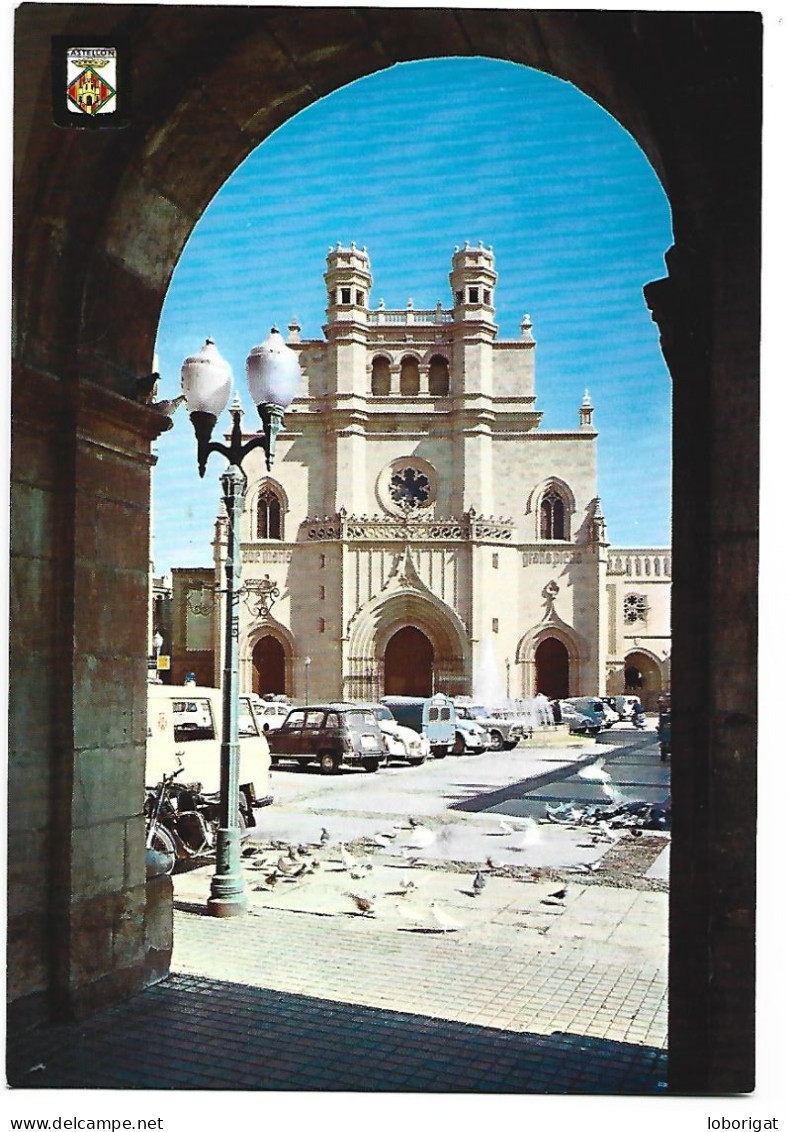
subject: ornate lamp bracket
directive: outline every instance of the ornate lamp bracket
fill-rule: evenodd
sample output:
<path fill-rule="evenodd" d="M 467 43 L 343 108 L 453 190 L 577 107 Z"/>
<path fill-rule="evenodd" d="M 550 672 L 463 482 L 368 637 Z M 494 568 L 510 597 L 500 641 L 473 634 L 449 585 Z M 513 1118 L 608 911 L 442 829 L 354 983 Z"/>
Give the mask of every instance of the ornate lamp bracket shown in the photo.
<path fill-rule="evenodd" d="M 265 620 L 270 616 L 272 607 L 275 601 L 280 595 L 280 591 L 276 583 L 266 574 L 264 578 L 249 579 L 240 590 L 248 610 L 253 617 L 258 620 Z"/>

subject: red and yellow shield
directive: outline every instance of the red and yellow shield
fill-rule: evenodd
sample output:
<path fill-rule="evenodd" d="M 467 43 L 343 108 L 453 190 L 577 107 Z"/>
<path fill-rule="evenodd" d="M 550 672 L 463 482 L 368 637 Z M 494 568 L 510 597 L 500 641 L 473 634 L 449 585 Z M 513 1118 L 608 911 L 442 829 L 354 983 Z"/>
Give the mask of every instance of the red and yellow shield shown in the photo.
<path fill-rule="evenodd" d="M 69 100 L 81 111 L 89 115 L 97 114 L 115 95 L 115 90 L 92 66 L 88 66 L 70 82 L 67 91 Z"/>

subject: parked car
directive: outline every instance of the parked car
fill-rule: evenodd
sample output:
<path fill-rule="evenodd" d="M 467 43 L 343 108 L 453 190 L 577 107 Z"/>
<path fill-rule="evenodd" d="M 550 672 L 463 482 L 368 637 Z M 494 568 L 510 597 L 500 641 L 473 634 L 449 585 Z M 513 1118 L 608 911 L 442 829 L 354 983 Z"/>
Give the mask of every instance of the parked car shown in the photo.
<path fill-rule="evenodd" d="M 568 724 L 570 733 L 584 734 L 590 736 L 599 734 L 602 725 L 580 712 L 569 701 L 558 701 L 562 723 Z"/>
<path fill-rule="evenodd" d="M 456 755 L 471 754 L 481 754 L 490 748 L 490 736 L 486 729 L 479 723 L 472 719 L 458 717 L 456 721 L 456 737 L 451 753 Z"/>
<path fill-rule="evenodd" d="M 620 714 L 616 706 L 616 696 L 600 696 L 603 702 L 611 711 L 615 713 L 617 717 L 617 722 L 620 718 Z"/>
<path fill-rule="evenodd" d="M 620 714 L 616 707 L 616 701 L 614 696 L 602 696 L 601 698 L 605 711 L 606 720 L 609 720 L 609 727 L 615 723 L 620 722 L 621 718 Z"/>
<path fill-rule="evenodd" d="M 454 701 L 458 721 L 463 719 L 474 721 L 486 731 L 489 737 L 489 748 L 496 751 L 512 749 L 516 746 L 523 733 L 522 724 L 510 718 L 491 716 L 484 705 L 467 701 L 463 698 L 457 697 Z"/>
<path fill-rule="evenodd" d="M 505 720 L 519 728 L 522 739 L 526 740 L 531 738 L 533 734 L 534 719 L 515 707 L 505 708 L 493 708 L 490 714 L 494 720 Z M 510 740 L 513 736 L 510 733 Z"/>
<path fill-rule="evenodd" d="M 454 748 L 456 740 L 456 713 L 453 703 L 444 695 L 439 693 L 432 697 L 398 696 L 383 696 L 380 702 L 391 710 L 397 722 L 427 737 L 433 757 L 442 759 Z"/>
<path fill-rule="evenodd" d="M 569 697 L 566 702 L 570 704 L 574 709 L 600 725 L 600 730 L 604 727 L 610 726 L 605 717 L 604 704 L 600 697 L 596 696 L 586 696 L 584 697 Z"/>
<path fill-rule="evenodd" d="M 282 700 L 267 700 L 253 693 L 251 698 L 256 718 L 266 733 L 270 730 L 280 728 L 291 708 L 289 702 Z"/>
<path fill-rule="evenodd" d="M 360 765 L 370 772 L 377 771 L 387 752 L 382 732 L 373 713 L 366 709 L 346 704 L 308 705 L 310 706 L 291 709 L 280 728 L 269 731 L 268 736 L 272 765 L 284 760 L 299 762 L 303 766 L 317 761 L 323 773 L 334 773 L 343 765 Z"/>
<path fill-rule="evenodd" d="M 219 689 L 194 685 L 185 686 L 149 684 L 145 785 L 154 788 L 163 776 L 183 767 L 179 782 L 199 784 L 202 793 L 211 794 L 220 790 L 220 755 L 222 731 L 222 696 Z M 272 802 L 269 775 L 270 762 L 268 742 L 257 722 L 250 697 L 244 694 L 239 699 L 239 729 L 240 751 L 239 784 L 249 808 Z"/>
<path fill-rule="evenodd" d="M 640 698 L 636 695 L 630 695 L 617 695 L 615 698 L 615 706 L 619 714 L 622 721 L 630 721 L 635 709 L 635 705 L 640 703 Z"/>
<path fill-rule="evenodd" d="M 389 708 L 385 704 L 374 702 L 356 702 L 352 705 L 345 703 L 341 706 L 355 706 L 372 712 L 382 733 L 387 752 L 385 762 L 403 761 L 413 765 L 421 765 L 431 752 L 427 738 L 411 728 L 399 724 Z"/>
<path fill-rule="evenodd" d="M 609 729 L 616 723 L 620 721 L 620 717 L 618 712 L 611 708 L 609 704 L 603 700 L 604 717 L 605 721 L 604 726 Z"/>

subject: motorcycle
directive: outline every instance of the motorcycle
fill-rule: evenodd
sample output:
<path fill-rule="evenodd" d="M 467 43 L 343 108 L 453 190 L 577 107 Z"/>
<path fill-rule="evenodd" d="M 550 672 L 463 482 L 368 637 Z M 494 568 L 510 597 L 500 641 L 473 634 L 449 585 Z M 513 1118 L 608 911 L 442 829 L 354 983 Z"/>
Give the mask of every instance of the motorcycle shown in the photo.
<path fill-rule="evenodd" d="M 645 713 L 641 712 L 633 713 L 632 719 L 633 725 L 636 729 L 641 730 L 645 729 L 646 723 L 646 718 Z"/>
<path fill-rule="evenodd" d="M 182 767 L 169 774 L 165 774 L 155 788 L 147 788 L 144 809 L 146 820 L 146 849 L 162 854 L 165 873 L 172 873 L 177 863 L 212 855 L 216 847 L 216 832 L 219 826 L 220 806 L 220 795 L 202 795 L 199 783 L 180 784 L 174 781 L 183 771 Z M 250 801 L 243 792 L 239 792 L 238 823 L 244 838 L 249 827 L 255 824 Z"/>

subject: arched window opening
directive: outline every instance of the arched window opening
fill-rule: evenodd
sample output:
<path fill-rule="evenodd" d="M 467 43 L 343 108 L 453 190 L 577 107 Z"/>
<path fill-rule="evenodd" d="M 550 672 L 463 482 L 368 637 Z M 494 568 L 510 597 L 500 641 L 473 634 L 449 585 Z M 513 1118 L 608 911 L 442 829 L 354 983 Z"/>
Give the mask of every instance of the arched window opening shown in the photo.
<path fill-rule="evenodd" d="M 259 495 L 257 509 L 257 539 L 283 540 L 283 510 L 281 501 L 277 494 L 270 488 L 266 488 Z"/>
<path fill-rule="evenodd" d="M 446 396 L 449 392 L 449 367 L 447 358 L 437 355 L 430 360 L 428 375 L 428 388 L 430 396 Z"/>
<path fill-rule="evenodd" d="M 372 364 L 371 389 L 373 396 L 388 396 L 391 392 L 391 373 L 389 359 L 379 356 L 374 358 Z"/>
<path fill-rule="evenodd" d="M 566 529 L 566 508 L 563 498 L 554 488 L 550 488 L 543 496 L 540 506 L 540 538 L 550 540 L 563 540 L 567 538 Z"/>
<path fill-rule="evenodd" d="M 412 397 L 419 395 L 420 381 L 419 368 L 417 359 L 413 357 L 406 357 L 402 362 L 400 376 L 400 392 L 402 396 Z"/>

